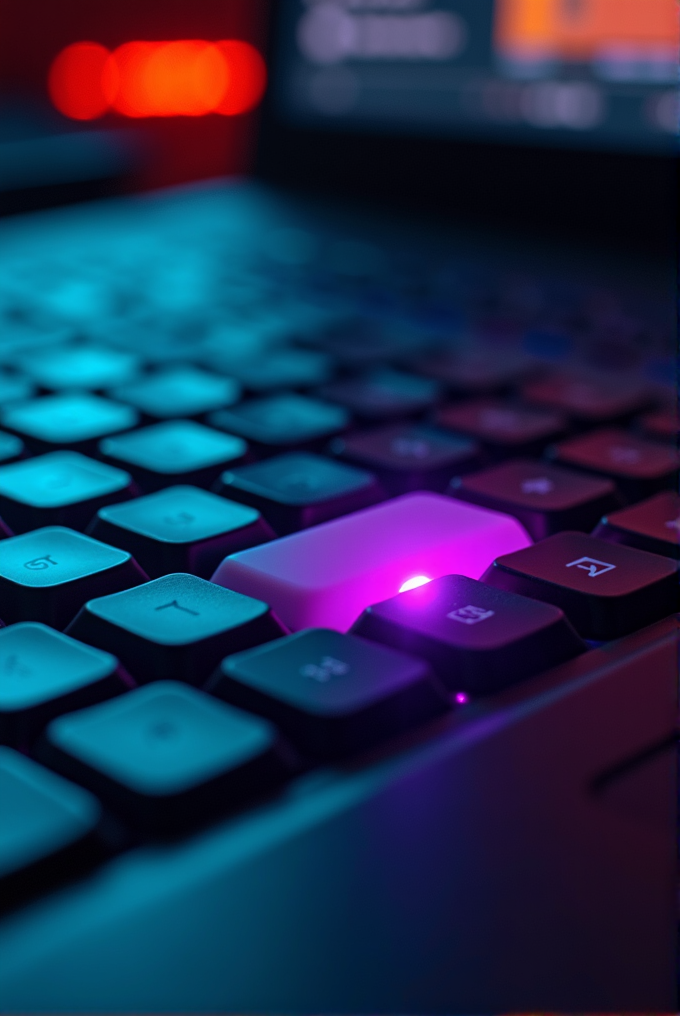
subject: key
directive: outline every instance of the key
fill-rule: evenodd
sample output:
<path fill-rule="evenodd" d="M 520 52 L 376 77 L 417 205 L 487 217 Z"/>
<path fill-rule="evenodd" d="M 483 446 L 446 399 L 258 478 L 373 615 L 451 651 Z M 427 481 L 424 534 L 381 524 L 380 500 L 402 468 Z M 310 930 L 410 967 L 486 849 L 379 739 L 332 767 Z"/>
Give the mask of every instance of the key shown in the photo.
<path fill-rule="evenodd" d="M 147 577 L 128 553 L 67 528 L 54 525 L 0 541 L 0 615 L 6 623 L 22 621 L 38 621 L 62 630 L 89 598 L 115 592 L 146 581 Z"/>
<path fill-rule="evenodd" d="M 277 534 L 284 535 L 362 508 L 384 499 L 384 493 L 371 473 L 332 461 L 315 454 L 303 452 L 292 452 L 223 473 L 216 488 L 220 494 L 232 497 L 256 508 L 262 512 Z"/>
<path fill-rule="evenodd" d="M 677 410 L 673 407 L 655 410 L 642 416 L 638 422 L 639 429 L 645 437 L 670 443 L 677 442 L 680 428 Z"/>
<path fill-rule="evenodd" d="M 18 458 L 23 454 L 24 448 L 23 442 L 17 436 L 0 431 L 0 462 L 8 462 Z"/>
<path fill-rule="evenodd" d="M 522 396 L 528 402 L 565 412 L 576 422 L 589 425 L 623 421 L 649 404 L 652 393 L 648 385 L 583 376 L 560 373 L 528 383 L 522 390 Z"/>
<path fill-rule="evenodd" d="M 43 388 L 56 391 L 80 389 L 96 391 L 128 382 L 140 371 L 141 358 L 132 352 L 83 343 L 77 344 L 48 346 L 38 349 L 34 348 L 18 356 L 17 361 L 21 368 L 32 380 Z"/>
<path fill-rule="evenodd" d="M 454 477 L 447 492 L 455 498 L 513 515 L 519 520 L 535 541 L 566 529 L 589 532 L 604 512 L 617 508 L 620 503 L 614 483 L 610 480 L 530 460 L 513 460 L 477 473 L 461 477 Z"/>
<path fill-rule="evenodd" d="M 11 907 L 26 897 L 47 888 L 61 876 L 80 871 L 97 857 L 96 832 L 101 814 L 100 804 L 88 791 L 69 782 L 8 747 L 0 747 L 0 800 L 2 804 L 2 834 L 0 838 L 0 908 Z"/>
<path fill-rule="evenodd" d="M 24 401 L 33 397 L 36 390 L 34 385 L 26 377 L 3 370 L 0 370 L 0 405 L 4 406 L 10 403 Z"/>
<path fill-rule="evenodd" d="M 174 833 L 229 810 L 246 798 L 272 789 L 287 773 L 275 731 L 266 720 L 243 713 L 199 691 L 171 681 L 161 681 L 104 703 L 52 720 L 38 754 L 48 764 L 89 787 L 119 813 L 149 834 Z"/>
<path fill-rule="evenodd" d="M 134 496 L 137 491 L 128 472 L 74 452 L 52 452 L 52 453 L 0 467 L 0 513 L 14 532 L 21 533 L 48 525 L 64 525 L 76 529 L 84 529 L 100 507 L 112 502 L 119 502 Z"/>
<path fill-rule="evenodd" d="M 676 492 L 667 491 L 658 494 L 649 499 L 618 511 L 614 511 L 603 518 L 593 533 L 596 537 L 615 543 L 621 543 L 645 551 L 673 558 L 680 557 L 680 498 Z"/>
<path fill-rule="evenodd" d="M 269 350 L 266 357 L 236 359 L 227 355 L 214 354 L 209 357 L 208 363 L 216 369 L 234 377 L 248 390 L 256 393 L 274 391 L 280 389 L 301 389 L 314 387 L 329 380 L 333 372 L 333 361 L 331 357 L 323 353 L 312 350 L 289 348 Z"/>
<path fill-rule="evenodd" d="M 677 479 L 679 458 L 677 450 L 673 446 L 643 439 L 619 429 L 607 428 L 564 441 L 549 449 L 547 454 L 554 461 L 603 475 L 611 477 L 628 500 L 639 500 L 669 486 L 677 486 Z"/>
<path fill-rule="evenodd" d="M 562 434 L 566 428 L 566 419 L 557 412 L 527 408 L 499 401 L 482 399 L 444 407 L 437 412 L 435 420 L 442 427 L 465 434 L 477 440 L 495 456 L 511 454 L 516 455 L 530 455 L 540 453 L 547 443 Z"/>
<path fill-rule="evenodd" d="M 114 656 L 76 641 L 42 624 L 29 622 L 11 625 L 0 630 L 0 741 L 25 750 L 49 721 L 57 715 L 97 703 L 128 690 L 133 685 Z"/>
<path fill-rule="evenodd" d="M 94 450 L 97 440 L 104 436 L 134 427 L 138 421 L 138 414 L 133 408 L 95 395 L 74 392 L 45 396 L 26 402 L 5 407 L 0 417 L 4 426 L 15 432 L 36 452 L 45 452 L 54 450 L 56 446 L 85 451 Z"/>
<path fill-rule="evenodd" d="M 109 393 L 112 398 L 131 405 L 148 417 L 160 419 L 196 416 L 234 403 L 240 398 L 240 385 L 232 378 L 221 377 L 193 367 L 181 366 L 168 369 L 113 389 Z"/>
<path fill-rule="evenodd" d="M 301 395 L 288 392 L 243 402 L 230 410 L 221 410 L 209 416 L 208 422 L 212 425 L 232 433 L 239 434 L 265 448 L 298 447 L 312 445 L 346 428 L 349 423 L 349 414 L 342 407 Z"/>
<path fill-rule="evenodd" d="M 128 551 L 152 579 L 174 572 L 186 572 L 208 579 L 226 555 L 264 542 L 274 537 L 273 531 L 257 510 L 190 486 L 175 486 L 140 498 L 100 509 L 87 531 L 93 537 Z"/>
<path fill-rule="evenodd" d="M 419 361 L 415 367 L 421 373 L 436 379 L 446 386 L 449 391 L 459 394 L 486 396 L 503 394 L 509 388 L 524 378 L 534 366 L 534 361 L 520 354 L 504 354 L 497 350 L 476 349 L 469 350 L 437 352 Z"/>
<path fill-rule="evenodd" d="M 206 688 L 226 701 L 269 718 L 306 753 L 327 758 L 348 755 L 371 747 L 439 715 L 449 708 L 448 698 L 423 661 L 354 636 L 324 629 L 310 629 L 229 657 L 222 661 Z"/>
<path fill-rule="evenodd" d="M 417 490 L 443 491 L 455 471 L 472 468 L 479 463 L 480 447 L 474 440 L 420 425 L 397 424 L 362 432 L 356 432 L 333 440 L 329 448 L 337 455 L 351 462 L 355 462 L 372 470 L 389 493 L 395 495 Z"/>
<path fill-rule="evenodd" d="M 152 425 L 124 435 L 105 439 L 100 445 L 101 454 L 123 463 L 132 473 L 145 491 L 153 491 L 178 481 L 197 486 L 210 486 L 227 466 L 242 461 L 247 453 L 247 445 L 241 438 L 219 432 L 190 420 L 175 420 Z"/>
<path fill-rule="evenodd" d="M 605 541 L 584 534 L 567 532 L 552 536 L 531 547 L 497 558 L 482 576 L 483 581 L 497 588 L 515 592 L 551 603 L 561 608 L 582 637 L 591 640 L 613 639 L 632 632 L 674 612 L 678 606 L 677 564 L 669 559 Z"/>
<path fill-rule="evenodd" d="M 359 377 L 336 381 L 317 390 L 321 397 L 341 405 L 357 416 L 369 420 L 379 420 L 421 413 L 435 404 L 441 393 L 439 384 L 431 379 L 390 369 L 384 368 Z"/>
<path fill-rule="evenodd" d="M 463 702 L 468 694 L 479 695 L 493 693 L 576 656 L 587 648 L 559 608 L 523 596 L 491 588 L 483 583 L 460 575 L 448 575 L 368 607 L 352 628 L 352 632 L 371 640 L 389 645 L 427 660 L 443 683 Z"/>
<path fill-rule="evenodd" d="M 497 555 L 528 546 L 530 539 L 515 518 L 457 502 L 442 495 L 414 492 L 225 558 L 211 581 L 243 593 L 264 599 L 291 630 L 313 627 L 329 627 L 345 632 L 366 607 L 394 595 L 405 586 L 453 572 L 479 577 Z"/>
<path fill-rule="evenodd" d="M 204 682 L 224 656 L 288 633 L 265 603 L 189 574 L 170 574 L 117 594 L 89 600 L 68 628 L 67 634 L 116 655 L 138 683 L 146 683 L 166 678 L 198 685 Z"/>

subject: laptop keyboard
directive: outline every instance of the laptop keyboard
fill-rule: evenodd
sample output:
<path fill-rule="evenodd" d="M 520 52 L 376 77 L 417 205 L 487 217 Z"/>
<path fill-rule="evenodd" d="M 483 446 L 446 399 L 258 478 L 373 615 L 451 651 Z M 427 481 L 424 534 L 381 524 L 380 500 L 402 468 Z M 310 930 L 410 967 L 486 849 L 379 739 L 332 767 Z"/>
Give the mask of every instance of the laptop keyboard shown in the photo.
<path fill-rule="evenodd" d="M 202 199 L 192 220 L 180 206 L 123 205 L 120 216 L 73 213 L 24 234 L 15 228 L 2 247 L 0 417 L 0 785 L 3 802 L 0 875 L 9 907 L 88 871 L 140 842 L 178 837 L 259 802 L 321 764 L 389 746 L 446 714 L 523 683 L 555 666 L 669 616 L 677 609 L 678 518 L 676 424 L 667 377 L 662 313 L 653 301 L 619 292 L 446 255 L 436 246 L 414 262 L 405 246 L 275 225 L 242 243 Z"/>

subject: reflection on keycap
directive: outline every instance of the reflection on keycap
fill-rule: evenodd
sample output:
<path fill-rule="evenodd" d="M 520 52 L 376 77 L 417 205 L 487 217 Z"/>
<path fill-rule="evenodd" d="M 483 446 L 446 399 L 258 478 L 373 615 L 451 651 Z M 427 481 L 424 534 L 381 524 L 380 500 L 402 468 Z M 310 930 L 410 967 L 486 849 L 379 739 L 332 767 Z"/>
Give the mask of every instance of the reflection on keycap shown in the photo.
<path fill-rule="evenodd" d="M 118 594 L 89 600 L 68 628 L 68 634 L 115 654 L 138 682 L 143 683 L 168 678 L 199 684 L 203 683 L 224 656 L 286 634 L 285 630 L 272 614 L 266 603 L 221 587 L 190 574 L 171 574 Z"/>
<path fill-rule="evenodd" d="M 103 436 L 134 427 L 139 417 L 132 407 L 85 393 L 65 393 L 40 398 L 8 407 L 0 415 L 3 425 L 19 434 L 39 450 L 48 450 L 56 445 L 84 448 Z"/>
<path fill-rule="evenodd" d="M 200 822 L 229 809 L 249 795 L 264 792 L 286 773 L 277 749 L 276 734 L 266 721 L 240 712 L 196 690 L 165 680 L 116 699 L 57 719 L 51 723 L 40 755 L 51 765 L 78 779 L 143 829 L 155 833 L 173 831 Z"/>
<path fill-rule="evenodd" d="M 130 404 L 148 416 L 162 419 L 193 416 L 233 404 L 240 397 L 240 386 L 235 380 L 221 377 L 192 367 L 173 367 L 111 391 L 110 395 L 114 398 Z"/>

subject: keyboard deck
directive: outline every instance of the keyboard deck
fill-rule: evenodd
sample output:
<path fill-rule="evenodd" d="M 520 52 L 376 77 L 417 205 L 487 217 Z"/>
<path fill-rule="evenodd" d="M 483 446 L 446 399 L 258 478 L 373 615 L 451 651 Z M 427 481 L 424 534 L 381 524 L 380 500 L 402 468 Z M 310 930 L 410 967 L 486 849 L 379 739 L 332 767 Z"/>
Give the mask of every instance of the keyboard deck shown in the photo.
<path fill-rule="evenodd" d="M 479 785 L 495 815 L 480 841 L 498 838 L 505 811 L 569 797 L 563 818 L 608 798 L 611 780 L 633 760 L 662 757 L 671 732 L 680 509 L 671 334 L 666 301 L 644 279 L 636 285 L 526 250 L 322 213 L 252 188 L 208 188 L 61 211 L 8 223 L 0 244 L 0 789 L 9 806 L 0 820 L 1 937 L 8 959 L 0 965 L 0 1005 L 13 1011 L 158 1010 L 336 1011 L 481 1011 L 488 1007 L 578 1005 L 576 969 L 558 986 L 554 957 L 536 959 L 535 993 L 499 967 L 497 990 L 474 971 L 451 986 L 440 949 L 401 978 L 374 969 L 365 994 L 340 989 L 332 963 L 322 989 L 301 992 L 274 975 L 270 994 L 230 968 L 228 996 L 198 986 L 200 961 L 184 995 L 156 955 L 145 978 L 100 966 L 105 946 L 92 946 L 96 985 L 61 956 L 58 927 L 70 921 L 83 949 L 104 910 L 116 940 L 122 911 L 141 929 L 147 911 L 162 925 L 164 907 L 209 909 L 211 877 L 260 854 L 279 860 L 259 875 L 275 896 L 295 871 L 284 844 L 328 826 L 348 808 L 353 815 L 338 873 L 362 868 L 385 886 L 362 886 L 386 931 L 390 885 L 402 884 L 415 925 L 439 927 L 437 893 L 426 877 L 418 903 L 414 867 L 442 868 L 443 856 L 410 860 L 403 842 L 384 874 L 374 851 L 388 849 L 403 800 L 437 839 L 436 815 L 450 793 L 470 826 L 483 821 L 464 789 Z M 621 1000 L 659 1008 L 669 1005 L 665 959 L 621 983 Z M 459 883 L 449 889 L 472 929 L 476 905 Z M 648 925 L 631 900 L 626 950 Z M 564 839 L 525 814 L 524 836 Z M 336 932 L 334 949 L 362 951 L 346 925 Z M 503 798 L 504 780 L 516 769 L 527 793 Z M 31 971 L 58 969 L 62 987 L 34 983 Z M 587 1007 L 624 1004 L 600 984 Z M 516 899 L 527 893 L 528 871 L 513 869 Z M 607 735 L 588 727 L 598 708 L 609 716 Z M 271 909 L 272 929 L 285 926 L 283 896 Z M 566 907 L 551 878 L 544 906 Z M 565 731 L 576 722 L 591 730 L 571 745 Z M 455 969 L 474 966 L 461 939 Z M 643 681 L 649 702 L 629 720 Z M 89 897 L 100 913 L 93 926 L 83 917 Z M 167 975 L 172 999 L 158 985 Z"/>

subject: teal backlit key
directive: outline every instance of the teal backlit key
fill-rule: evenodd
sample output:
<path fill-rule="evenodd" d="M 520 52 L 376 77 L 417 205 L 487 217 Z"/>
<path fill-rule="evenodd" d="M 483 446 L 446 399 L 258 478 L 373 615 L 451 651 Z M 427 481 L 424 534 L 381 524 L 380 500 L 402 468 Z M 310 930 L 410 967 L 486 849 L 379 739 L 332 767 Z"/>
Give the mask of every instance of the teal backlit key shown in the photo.
<path fill-rule="evenodd" d="M 274 533 L 257 509 L 243 505 L 192 486 L 174 486 L 152 494 L 101 509 L 87 531 L 96 538 L 129 551 L 152 579 L 173 572 L 187 572 L 208 579 L 224 557 L 239 550 L 254 546 L 274 537 Z"/>
<path fill-rule="evenodd" d="M 48 525 L 65 525 L 77 529 L 84 529 L 100 507 L 110 503 L 123 501 L 137 493 L 130 474 L 122 470 L 74 452 L 63 451 L 49 453 L 38 457 L 0 466 L 0 514 L 14 533 L 20 533 Z"/>
<path fill-rule="evenodd" d="M 268 722 L 237 710 L 195 689 L 165 680 L 116 699 L 57 719 L 50 724 L 38 756 L 53 767 L 85 784 L 119 813 L 149 833 L 173 832 L 229 810 L 251 795 L 264 792 L 286 775 L 276 732 Z"/>
<path fill-rule="evenodd" d="M 49 451 L 58 447 L 84 451 L 93 450 L 98 440 L 105 436 L 132 428 L 138 423 L 138 413 L 132 407 L 90 394 L 77 392 L 51 395 L 12 405 L 4 409 L 0 418 L 4 426 L 15 432 L 35 451 Z"/>
<path fill-rule="evenodd" d="M 128 403 L 149 417 L 161 419 L 194 416 L 231 405 L 240 398 L 240 385 L 234 379 L 220 376 L 192 367 L 181 366 L 168 369 L 112 390 L 110 394 L 112 398 Z"/>
<path fill-rule="evenodd" d="M 144 683 L 167 678 L 198 685 L 203 683 L 224 656 L 273 639 L 287 633 L 264 602 L 219 586 L 190 574 L 171 574 L 117 594 L 89 600 L 68 628 L 68 634 L 116 655 L 137 682 Z"/>
<path fill-rule="evenodd" d="M 7 462 L 18 458 L 23 453 L 24 449 L 23 442 L 17 436 L 0 431 L 0 462 Z"/>
<path fill-rule="evenodd" d="M 75 640 L 42 624 L 29 622 L 14 624 L 0 630 L 0 742 L 26 749 L 48 722 L 58 715 L 99 702 L 126 691 L 131 684 L 114 656 Z"/>
<path fill-rule="evenodd" d="M 43 388 L 56 391 L 81 389 L 95 391 L 130 381 L 137 373 L 141 364 L 140 357 L 131 352 L 83 342 L 32 349 L 17 358 L 18 364 L 29 377 Z"/>
<path fill-rule="evenodd" d="M 75 531 L 62 527 L 47 527 L 0 541 L 0 615 L 6 623 L 22 621 L 40 621 L 59 629 L 64 628 L 89 598 L 119 591 L 144 582 L 146 576 L 127 552 L 107 545 Z"/>
<path fill-rule="evenodd" d="M 243 460 L 247 450 L 246 442 L 239 437 L 217 431 L 190 420 L 176 420 L 156 424 L 130 433 L 104 439 L 99 446 L 102 453 L 129 468 L 142 487 L 149 491 L 156 490 L 173 482 L 187 483 L 202 487 L 210 486 L 224 469 Z"/>
<path fill-rule="evenodd" d="M 209 421 L 215 426 L 232 433 L 238 434 L 262 446 L 280 449 L 311 446 L 328 437 L 345 429 L 350 421 L 349 413 L 343 408 L 324 401 L 293 393 L 283 393 L 246 401 L 231 409 L 218 411 L 210 416 Z"/>

